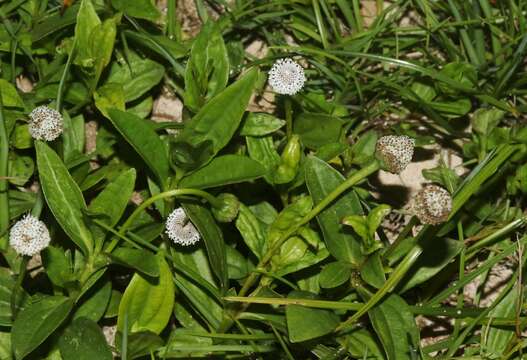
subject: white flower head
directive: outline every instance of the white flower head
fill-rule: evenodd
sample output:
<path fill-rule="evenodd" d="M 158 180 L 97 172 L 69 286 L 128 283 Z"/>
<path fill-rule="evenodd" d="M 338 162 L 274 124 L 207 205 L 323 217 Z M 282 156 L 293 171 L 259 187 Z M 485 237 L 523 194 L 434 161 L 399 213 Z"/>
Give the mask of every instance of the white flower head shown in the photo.
<path fill-rule="evenodd" d="M 376 156 L 382 161 L 384 169 L 392 173 L 397 174 L 402 172 L 412 160 L 413 154 L 414 152 L 415 140 L 405 135 L 400 136 L 392 135 L 380 137 L 376 144 Z"/>
<path fill-rule="evenodd" d="M 53 141 L 63 132 L 63 119 L 60 113 L 56 110 L 46 106 L 39 106 L 32 110 L 29 116 L 30 120 L 28 124 L 29 126 L 29 131 L 32 137 L 37 140 Z"/>
<path fill-rule="evenodd" d="M 299 64 L 288 58 L 280 59 L 274 63 L 269 72 L 269 83 L 275 92 L 286 95 L 293 95 L 301 90 L 306 80 L 303 68 Z"/>
<path fill-rule="evenodd" d="M 13 225 L 10 231 L 9 241 L 11 245 L 18 254 L 32 256 L 38 253 L 48 246 L 51 240 L 49 232 L 45 224 L 37 218 L 28 213 L 27 215 Z"/>
<path fill-rule="evenodd" d="M 187 246 L 192 245 L 196 243 L 200 240 L 200 234 L 190 220 L 182 208 L 177 208 L 170 213 L 166 221 L 166 232 L 169 238 L 175 243 L 180 245 Z"/>
<path fill-rule="evenodd" d="M 419 191 L 419 192 L 414 199 L 414 210 L 416 215 L 423 224 L 427 224 L 436 225 L 447 220 L 452 209 L 452 198 L 449 192 L 441 187 L 433 184 L 429 184 Z"/>

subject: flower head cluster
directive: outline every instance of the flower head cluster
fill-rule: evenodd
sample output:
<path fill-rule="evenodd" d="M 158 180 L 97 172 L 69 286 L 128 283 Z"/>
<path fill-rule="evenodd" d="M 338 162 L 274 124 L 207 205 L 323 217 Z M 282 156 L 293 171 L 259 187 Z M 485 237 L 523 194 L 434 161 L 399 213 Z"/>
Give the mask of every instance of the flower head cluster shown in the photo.
<path fill-rule="evenodd" d="M 169 238 L 177 244 L 185 246 L 193 245 L 200 240 L 200 234 L 189 219 L 182 207 L 177 208 L 170 213 L 166 221 L 166 232 Z"/>
<path fill-rule="evenodd" d="M 63 119 L 61 115 L 57 110 L 44 106 L 39 106 L 32 110 L 32 111 L 29 115 L 30 120 L 29 123 L 29 131 L 32 137 L 37 140 L 53 141 L 63 132 Z"/>
<path fill-rule="evenodd" d="M 446 221 L 452 209 L 452 198 L 448 191 L 441 187 L 433 184 L 429 184 L 419 191 L 414 200 L 414 210 L 416 215 L 422 223 L 427 224 L 435 225 Z"/>
<path fill-rule="evenodd" d="M 288 58 L 280 59 L 274 63 L 269 72 L 269 83 L 275 92 L 286 95 L 293 95 L 301 90 L 306 80 L 303 68 L 299 64 Z"/>
<path fill-rule="evenodd" d="M 380 137 L 376 144 L 376 156 L 382 163 L 384 169 L 392 173 L 397 174 L 401 173 L 411 161 L 414 153 L 415 140 L 405 135 L 399 136 L 391 135 Z"/>
<path fill-rule="evenodd" d="M 29 214 L 22 218 L 22 219 L 15 223 L 11 229 L 9 239 L 10 244 L 18 254 L 32 256 L 38 253 L 48 246 L 51 240 L 49 232 L 45 224 L 37 218 Z"/>

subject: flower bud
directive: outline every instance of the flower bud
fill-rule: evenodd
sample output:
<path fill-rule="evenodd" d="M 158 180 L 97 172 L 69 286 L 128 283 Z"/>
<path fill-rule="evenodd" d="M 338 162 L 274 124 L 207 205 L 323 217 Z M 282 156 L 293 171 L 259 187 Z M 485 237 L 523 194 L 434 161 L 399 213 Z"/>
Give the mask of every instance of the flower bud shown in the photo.
<path fill-rule="evenodd" d="M 401 173 L 411 161 L 414 153 L 415 140 L 405 135 L 400 136 L 392 135 L 384 136 L 378 139 L 376 146 L 376 157 L 381 163 L 381 167 L 385 170 L 395 174 Z"/>
<path fill-rule="evenodd" d="M 419 220 L 424 224 L 436 225 L 444 222 L 447 220 L 452 209 L 452 198 L 449 192 L 441 187 L 433 184 L 429 184 L 419 191 L 414 200 L 414 211 Z"/>
<path fill-rule="evenodd" d="M 302 149 L 299 136 L 294 134 L 289 140 L 284 149 L 281 156 L 281 163 L 276 169 L 274 177 L 274 182 L 277 184 L 282 184 L 287 183 L 291 181 L 295 178 L 297 172 L 301 157 L 302 153 Z"/>
<path fill-rule="evenodd" d="M 240 203 L 236 196 L 232 194 L 227 193 L 223 193 L 216 197 L 221 203 L 221 207 L 213 207 L 212 212 L 214 216 L 219 222 L 223 222 L 225 223 L 233 221 L 237 217 L 240 207 Z"/>

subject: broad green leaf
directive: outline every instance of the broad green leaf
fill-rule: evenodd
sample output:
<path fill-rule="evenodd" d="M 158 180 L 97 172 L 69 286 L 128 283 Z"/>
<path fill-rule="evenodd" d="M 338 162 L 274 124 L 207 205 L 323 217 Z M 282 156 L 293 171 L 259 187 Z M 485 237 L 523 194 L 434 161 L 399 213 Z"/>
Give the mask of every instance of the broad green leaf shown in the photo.
<path fill-rule="evenodd" d="M 63 143 L 63 154 L 64 162 L 68 164 L 83 154 L 85 143 L 85 125 L 83 116 L 81 115 L 71 118 L 65 110 L 63 113 L 63 118 L 64 130 L 62 135 Z"/>
<path fill-rule="evenodd" d="M 174 285 L 172 273 L 164 258 L 163 252 L 157 255 L 159 266 L 159 278 L 148 278 L 138 273 L 134 274 L 122 297 L 119 307 L 119 313 L 117 325 L 118 330 L 122 332 L 124 325 L 124 317 L 127 316 L 128 332 L 150 331 L 159 334 L 166 326 L 172 313 L 174 302 Z"/>
<path fill-rule="evenodd" d="M 294 119 L 294 132 L 299 135 L 300 135 L 302 143 L 307 147 L 316 149 L 328 143 L 338 142 L 341 136 L 342 129 L 344 122 L 339 118 L 323 114 L 307 113 L 302 113 Z"/>
<path fill-rule="evenodd" d="M 245 255 L 230 246 L 226 246 L 228 273 L 230 279 L 243 279 L 248 275 L 249 271 L 249 261 Z"/>
<path fill-rule="evenodd" d="M 69 173 L 59 157 L 48 145 L 38 140 L 35 145 L 37 154 L 37 163 L 42 189 L 49 207 L 58 222 L 69 237 L 86 253 L 92 252 L 93 246 L 93 240 L 92 235 L 84 222 L 83 214 L 86 210 L 86 205 L 82 194 L 78 186 Z"/>
<path fill-rule="evenodd" d="M 148 276 L 155 277 L 159 276 L 159 269 L 158 260 L 156 256 L 148 251 L 143 249 L 137 249 L 122 247 L 116 249 L 109 255 L 114 263 L 126 266 L 135 269 Z"/>
<path fill-rule="evenodd" d="M 153 21 L 157 20 L 161 14 L 160 12 L 154 4 L 152 0 L 135 0 L 131 1 L 125 0 L 112 0 L 111 2 L 113 7 L 118 10 L 123 12 L 128 15 L 132 17 Z"/>
<path fill-rule="evenodd" d="M 63 360 L 112 360 L 113 358 L 111 350 L 101 329 L 93 320 L 81 317 L 76 319 L 65 329 L 64 333 L 59 340 L 59 349 Z"/>
<path fill-rule="evenodd" d="M 228 144 L 238 127 L 249 101 L 258 76 L 258 70 L 251 70 L 244 76 L 210 100 L 186 125 L 184 129 L 178 136 L 174 145 L 174 158 L 179 165 L 191 169 L 200 167 L 208 163 L 224 146 Z"/>
<path fill-rule="evenodd" d="M 22 99 L 18 93 L 15 87 L 8 81 L 4 79 L 0 79 L 0 93 L 2 97 L 2 101 L 4 106 L 9 107 L 17 107 L 22 108 L 24 107 L 24 103 Z"/>
<path fill-rule="evenodd" d="M 75 54 L 74 62 L 78 65 L 85 67 L 92 67 L 94 63 L 94 60 L 92 56 L 92 49 L 90 37 L 94 29 L 101 24 L 101 22 L 97 14 L 93 5 L 92 0 L 82 0 L 77 14 L 75 30 Z"/>
<path fill-rule="evenodd" d="M 95 104 L 97 108 L 105 117 L 109 118 L 108 111 L 109 109 L 114 108 L 119 109 L 117 110 L 125 111 L 125 99 L 123 85 L 119 83 L 108 83 L 98 89 L 94 94 L 94 98 Z"/>
<path fill-rule="evenodd" d="M 507 350 L 510 342 L 515 334 L 514 330 L 496 327 L 492 326 L 492 320 L 489 324 L 490 328 L 486 334 L 484 346 L 485 348 L 485 352 L 493 358 L 501 358 Z M 489 318 L 514 318 L 516 313 L 518 294 L 517 288 L 513 288 L 496 306 L 489 314 Z"/>
<path fill-rule="evenodd" d="M 127 343 L 128 359 L 134 359 L 139 358 L 150 355 L 151 353 L 155 353 L 155 351 L 165 344 L 164 343 L 163 339 L 154 333 L 146 331 L 136 333 L 128 334 Z M 115 339 L 116 348 L 121 350 L 122 342 L 122 337 L 120 333 L 118 333 Z"/>
<path fill-rule="evenodd" d="M 7 332 L 0 332 L 0 359 L 11 360 L 12 358 L 11 333 Z"/>
<path fill-rule="evenodd" d="M 194 40 L 185 73 L 185 93 L 184 102 L 187 107 L 196 112 L 209 100 L 219 93 L 226 87 L 229 76 L 229 60 L 227 52 L 220 29 L 220 25 L 212 21 L 208 21 L 202 26 L 199 34 Z"/>
<path fill-rule="evenodd" d="M 122 298 L 122 293 L 116 290 L 112 290 L 110 299 L 105 311 L 104 315 L 104 319 L 111 318 L 118 316 L 118 310 L 120 302 Z"/>
<path fill-rule="evenodd" d="M 505 115 L 505 112 L 501 110 L 496 108 L 492 108 L 488 109 L 480 108 L 475 111 L 471 119 L 472 129 L 478 134 L 482 136 L 488 135 L 499 123 Z"/>
<path fill-rule="evenodd" d="M 276 167 L 280 164 L 281 160 L 280 156 L 274 147 L 273 142 L 272 136 L 268 135 L 263 137 L 246 137 L 246 140 L 249 154 L 251 158 L 261 163 L 265 168 L 267 173 L 264 177 L 268 183 L 273 184 L 273 172 Z"/>
<path fill-rule="evenodd" d="M 123 172 L 113 181 L 108 184 L 104 188 L 90 203 L 89 208 L 91 212 L 104 215 L 103 221 L 104 221 L 110 226 L 115 226 L 122 216 L 131 197 L 134 188 L 136 176 L 136 172 L 133 168 Z"/>
<path fill-rule="evenodd" d="M 109 75 L 105 83 L 117 83 L 123 86 L 125 101 L 129 102 L 137 99 L 159 83 L 163 77 L 165 70 L 162 65 L 149 59 L 144 59 L 132 52 L 128 52 L 127 63 L 120 64 L 114 61 L 111 66 Z"/>
<path fill-rule="evenodd" d="M 12 328 L 11 339 L 15 357 L 18 360 L 23 358 L 35 349 L 49 337 L 61 324 L 66 318 L 72 309 L 74 302 L 73 300 L 63 296 L 46 296 L 26 306 L 17 316 Z"/>
<path fill-rule="evenodd" d="M 297 305 L 288 305 L 286 308 L 286 317 L 289 340 L 294 343 L 313 339 L 327 334 L 334 331 L 339 322 L 339 318 L 332 311 L 320 309 L 315 309 Z M 293 292 L 288 296 L 292 298 L 315 298 L 312 294 L 300 292 Z"/>
<path fill-rule="evenodd" d="M 358 197 L 352 189 L 341 196 L 317 216 L 317 220 L 322 230 L 328 251 L 337 259 L 343 261 L 358 264 L 362 261 L 361 241 L 355 234 L 345 229 L 340 223 L 343 217 L 350 215 L 358 215 L 362 214 L 362 209 Z M 315 205 L 321 201 L 339 185 L 345 180 L 341 174 L 326 163 L 313 156 L 307 158 L 305 169 L 306 183 Z"/>
<path fill-rule="evenodd" d="M 68 282 L 74 280 L 73 275 L 72 268 L 70 260 L 62 249 L 57 247 L 52 246 L 48 246 L 45 250 L 41 252 L 42 260 L 44 267 L 46 271 L 46 274 L 54 285 L 62 287 L 65 287 Z"/>
<path fill-rule="evenodd" d="M 228 271 L 226 257 L 226 247 L 221 229 L 218 226 L 212 214 L 204 205 L 197 203 L 184 202 L 182 205 L 187 215 L 198 230 L 205 243 L 207 253 L 212 270 L 220 282 L 222 288 L 226 289 L 228 285 Z"/>
<path fill-rule="evenodd" d="M 27 149 L 33 147 L 33 140 L 29 132 L 29 128 L 28 124 L 17 124 L 11 136 L 11 141 L 14 147 L 18 149 Z"/>
<path fill-rule="evenodd" d="M 396 360 L 415 359 L 415 353 L 419 346 L 419 331 L 415 323 L 414 317 L 405 301 L 396 294 L 391 294 L 376 306 L 369 311 L 369 316 L 373 326 L 383 345 L 388 360 Z"/>
<path fill-rule="evenodd" d="M 265 113 L 249 113 L 243 122 L 240 131 L 240 135 L 245 136 L 264 136 L 272 133 L 276 131 L 285 125 L 285 121 L 277 118 L 271 114 Z"/>
<path fill-rule="evenodd" d="M 384 269 L 383 265 L 381 261 L 379 251 L 369 255 L 367 259 L 363 264 L 361 268 L 360 274 L 363 280 L 370 285 L 376 288 L 379 288 L 383 286 L 386 280 Z"/>
<path fill-rule="evenodd" d="M 180 181 L 179 187 L 198 188 L 205 188 L 214 187 L 253 180 L 262 176 L 266 173 L 266 169 L 257 161 L 245 156 L 231 154 L 215 157 L 210 163 L 199 169 L 191 173 Z"/>
<path fill-rule="evenodd" d="M 21 156 L 11 153 L 9 159 L 8 168 L 9 182 L 15 185 L 22 186 L 27 182 L 34 173 L 35 165 L 32 157 L 28 156 Z"/>
<path fill-rule="evenodd" d="M 117 30 L 117 21 L 114 17 L 106 20 L 101 24 L 97 25 L 92 31 L 89 38 L 91 53 L 94 63 L 94 73 L 90 80 L 91 85 L 91 89 L 95 89 L 104 69 L 110 62 L 112 56 Z"/>
<path fill-rule="evenodd" d="M 248 247 L 254 254 L 259 259 L 263 256 L 267 248 L 266 241 L 266 233 L 264 225 L 254 214 L 248 207 L 241 203 L 239 211 L 235 224 L 236 227 L 239 231 Z"/>
<path fill-rule="evenodd" d="M 356 359 L 374 359 L 383 360 L 385 359 L 383 351 L 376 339 L 369 331 L 363 328 L 358 328 L 341 338 L 337 339 Z"/>
<path fill-rule="evenodd" d="M 137 152 L 143 159 L 150 169 L 156 176 L 162 188 L 166 186 L 168 179 L 169 172 L 166 148 L 162 141 L 149 124 L 144 120 L 133 114 L 115 109 L 108 110 L 110 120 L 127 141 Z"/>
<path fill-rule="evenodd" d="M 90 289 L 88 293 L 83 297 L 84 301 L 80 305 L 73 315 L 73 319 L 82 318 L 89 319 L 96 322 L 100 320 L 104 314 L 110 300 L 112 289 L 112 285 L 110 281 L 105 281 L 103 282 L 98 282 L 94 288 Z"/>
<path fill-rule="evenodd" d="M 347 264 L 339 261 L 330 263 L 323 267 L 320 273 L 319 279 L 319 283 L 322 288 L 333 288 L 339 286 L 343 284 L 350 279 L 351 273 L 351 267 Z"/>
<path fill-rule="evenodd" d="M 191 252 L 185 252 L 177 251 L 173 252 L 173 256 L 178 262 L 182 266 L 195 272 L 202 277 L 198 282 L 194 277 L 180 276 L 176 276 L 175 281 L 177 288 L 184 296 L 200 316 L 200 318 L 205 320 L 213 329 L 217 329 L 223 318 L 223 308 L 207 288 L 199 283 L 204 282 L 215 288 L 213 277 L 208 260 L 204 252 L 200 247 Z"/>
<path fill-rule="evenodd" d="M 11 300 L 12 294 L 15 287 L 15 279 L 11 274 L 9 269 L 5 268 L 0 268 L 0 326 L 11 326 L 12 321 L 12 317 Z M 29 298 L 26 292 L 19 286 L 17 292 L 17 300 L 16 304 L 17 308 L 22 307 Z"/>
<path fill-rule="evenodd" d="M 461 251 L 464 246 L 462 242 L 455 240 L 444 238 L 437 238 L 436 241 L 430 243 L 410 270 L 406 278 L 400 284 L 404 284 L 401 289 L 401 293 L 408 290 L 425 281 L 431 278 L 447 265 Z"/>

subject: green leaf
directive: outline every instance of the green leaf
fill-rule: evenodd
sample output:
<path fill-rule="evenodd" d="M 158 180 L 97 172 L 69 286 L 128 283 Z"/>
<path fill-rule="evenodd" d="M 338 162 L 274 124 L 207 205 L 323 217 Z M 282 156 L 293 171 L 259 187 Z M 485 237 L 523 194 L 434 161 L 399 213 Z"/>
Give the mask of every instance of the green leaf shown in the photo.
<path fill-rule="evenodd" d="M 63 335 L 59 340 L 59 349 L 63 360 L 109 360 L 113 359 L 112 353 L 106 341 L 105 337 L 97 323 L 92 320 L 85 318 L 77 318 L 65 330 Z"/>
<path fill-rule="evenodd" d="M 248 181 L 256 179 L 262 176 L 266 173 L 266 169 L 257 161 L 245 156 L 237 155 L 229 155 L 219 156 L 213 159 L 210 163 L 199 169 L 191 173 L 182 179 L 180 183 L 180 187 L 197 188 L 204 188 L 215 187 Z"/>
<path fill-rule="evenodd" d="M 385 284 L 386 279 L 383 266 L 381 261 L 379 252 L 374 252 L 376 253 L 371 254 L 368 258 L 364 263 L 361 268 L 360 274 L 363 280 L 370 285 L 376 288 L 380 288 Z"/>
<path fill-rule="evenodd" d="M 380 345 L 373 335 L 367 330 L 362 328 L 358 328 L 349 334 L 344 337 L 339 341 L 355 358 L 360 359 L 374 359 L 383 360 L 385 359 L 382 348 L 381 349 Z"/>
<path fill-rule="evenodd" d="M 361 242 L 354 233 L 348 231 L 339 223 L 345 216 L 362 214 L 362 209 L 357 195 L 353 191 L 349 191 L 340 197 L 318 215 L 317 220 L 322 230 L 328 251 L 337 259 L 355 264 L 359 264 L 362 259 Z M 332 191 L 344 181 L 344 177 L 337 171 L 321 160 L 313 156 L 308 156 L 305 167 L 306 183 L 315 205 L 321 201 Z"/>
<path fill-rule="evenodd" d="M 268 135 L 263 137 L 246 137 L 247 146 L 250 157 L 255 160 L 262 164 L 266 168 L 266 173 L 265 178 L 268 183 L 273 184 L 274 177 L 273 172 L 276 167 L 280 165 L 281 161 L 280 156 L 274 147 L 273 142 L 272 136 Z"/>
<path fill-rule="evenodd" d="M 90 212 L 104 215 L 103 221 L 105 221 L 111 227 L 115 226 L 120 219 L 125 210 L 128 203 L 132 195 L 136 178 L 136 170 L 133 168 L 123 172 L 114 180 L 105 186 L 103 190 L 92 200 L 89 206 Z"/>
<path fill-rule="evenodd" d="M 86 67 L 92 67 L 94 63 L 94 60 L 92 56 L 92 44 L 90 40 L 90 37 L 94 29 L 101 24 L 101 22 L 96 12 L 91 0 L 82 0 L 77 15 L 75 29 L 75 54 L 74 62 L 79 65 Z"/>
<path fill-rule="evenodd" d="M 135 269 L 148 276 L 155 277 L 159 276 L 159 269 L 158 260 L 156 256 L 146 250 L 121 247 L 114 250 L 110 255 L 111 259 L 116 263 Z"/>
<path fill-rule="evenodd" d="M 112 122 L 117 129 L 127 141 L 137 152 L 143 159 L 150 169 L 156 176 L 162 188 L 166 186 L 169 174 L 168 161 L 165 145 L 149 124 L 144 120 L 133 114 L 115 109 L 110 109 L 108 112 Z"/>
<path fill-rule="evenodd" d="M 480 108 L 475 111 L 471 120 L 472 127 L 475 132 L 480 135 L 485 136 L 489 134 L 499 123 L 503 119 L 505 112 L 501 110 L 496 108 L 492 108 L 488 109 Z"/>
<path fill-rule="evenodd" d="M 127 345 L 128 359 L 134 359 L 149 355 L 164 345 L 163 339 L 157 335 L 151 332 L 146 331 L 136 333 L 128 334 Z M 120 349 L 122 345 L 122 337 L 119 332 L 116 337 L 116 348 Z"/>
<path fill-rule="evenodd" d="M 272 133 L 284 126 L 286 122 L 283 120 L 279 119 L 272 115 L 267 113 L 249 113 L 242 124 L 240 131 L 240 135 L 245 136 L 264 136 Z"/>
<path fill-rule="evenodd" d="M 63 296 L 45 296 L 25 307 L 18 315 L 12 327 L 11 339 L 14 351 L 15 357 L 18 360 L 23 358 L 35 349 L 47 339 L 60 325 L 66 318 L 72 309 L 74 302 L 73 300 Z"/>
<path fill-rule="evenodd" d="M 112 83 L 117 83 L 123 86 L 125 101 L 129 102 L 137 99 L 159 83 L 164 76 L 165 70 L 162 65 L 149 59 L 144 59 L 132 52 L 128 52 L 127 62 L 121 65 L 117 62 L 113 62 L 110 69 L 110 73 L 105 84 Z"/>
<path fill-rule="evenodd" d="M 72 267 L 70 263 L 70 259 L 66 255 L 62 249 L 57 247 L 49 246 L 41 252 L 42 260 L 47 275 L 53 284 L 61 287 L 65 287 L 68 282 L 74 280 L 73 276 Z"/>
<path fill-rule="evenodd" d="M 184 202 L 182 205 L 187 215 L 198 230 L 205 243 L 207 253 L 212 270 L 220 282 L 222 288 L 226 289 L 228 285 L 228 272 L 226 256 L 226 247 L 221 230 L 218 226 L 212 214 L 204 205 L 196 203 Z"/>
<path fill-rule="evenodd" d="M 350 265 L 342 262 L 333 262 L 323 267 L 319 277 L 319 283 L 322 288 L 334 288 L 339 286 L 343 284 L 350 279 L 351 273 L 351 269 Z"/>
<path fill-rule="evenodd" d="M 493 326 L 491 321 L 484 346 L 485 352 L 493 358 L 502 358 L 507 350 L 510 342 L 513 338 L 515 334 L 514 330 L 501 328 Z M 514 287 L 496 306 L 489 314 L 489 318 L 514 318 L 516 311 L 518 291 Z"/>
<path fill-rule="evenodd" d="M 214 97 L 187 123 L 184 129 L 176 139 L 174 146 L 174 157 L 178 165 L 193 169 L 200 167 L 208 163 L 231 139 L 239 125 L 250 98 L 258 76 L 258 70 L 251 70 L 243 77 Z"/>
<path fill-rule="evenodd" d="M 26 183 L 33 174 L 35 166 L 33 159 L 29 156 L 19 156 L 14 153 L 11 153 L 8 165 L 9 182 L 15 185 L 22 186 Z"/>
<path fill-rule="evenodd" d="M 185 93 L 184 102 L 187 107 L 196 112 L 209 100 L 219 93 L 226 87 L 229 76 L 229 60 L 226 48 L 221 33 L 219 24 L 212 21 L 207 21 L 202 27 L 199 34 L 194 40 L 185 73 Z"/>
<path fill-rule="evenodd" d="M 402 298 L 395 294 L 392 294 L 368 312 L 373 326 L 383 345 L 388 360 L 396 360 L 415 359 L 415 352 L 419 347 L 419 332 L 416 326 L 414 318 L 408 306 Z"/>
<path fill-rule="evenodd" d="M 112 291 L 112 285 L 110 281 L 105 281 L 103 282 L 98 282 L 96 286 L 89 291 L 83 298 L 87 298 L 79 307 L 74 313 L 73 319 L 84 318 L 89 319 L 96 322 L 100 320 L 104 314 L 107 307 L 109 303 Z"/>
<path fill-rule="evenodd" d="M 112 0 L 111 2 L 113 7 L 118 10 L 123 12 L 128 15 L 132 17 L 153 21 L 155 21 L 159 18 L 161 14 L 160 12 L 153 3 L 152 0 L 136 0 L 132 1 L 124 0 Z"/>
<path fill-rule="evenodd" d="M 377 229 L 381 224 L 385 216 L 391 211 L 391 206 L 382 204 L 376 207 L 370 211 L 367 217 L 368 234 L 372 239 Z"/>
<path fill-rule="evenodd" d="M 82 115 L 71 118 L 68 113 L 64 110 L 63 115 L 64 130 L 62 135 L 63 143 L 63 155 L 64 161 L 67 165 L 82 155 L 85 144 L 85 126 L 84 119 Z"/>
<path fill-rule="evenodd" d="M 85 202 L 82 194 L 78 186 L 69 173 L 57 154 L 44 142 L 36 141 L 37 163 L 42 189 L 49 207 L 58 222 L 69 237 L 82 249 L 85 254 L 91 252 L 93 248 L 93 240 L 92 235 L 84 222 L 83 214 L 86 210 Z"/>
<path fill-rule="evenodd" d="M 108 83 L 98 89 L 94 94 L 94 98 L 95 104 L 97 108 L 105 117 L 109 118 L 108 111 L 109 109 L 114 108 L 119 109 L 117 110 L 125 111 L 125 102 L 124 89 L 122 84 L 118 83 Z"/>
<path fill-rule="evenodd" d="M 400 283 L 404 284 L 401 289 L 401 293 L 408 290 L 425 281 L 431 278 L 447 265 L 463 249 L 464 245 L 462 242 L 455 240 L 443 238 L 437 238 L 425 248 L 422 254 L 413 266 L 408 272 L 409 275 Z"/>
<path fill-rule="evenodd" d="M 243 279 L 248 275 L 249 271 L 249 260 L 242 253 L 235 249 L 229 246 L 226 246 L 228 273 L 230 279 Z"/>
<path fill-rule="evenodd" d="M 94 75 L 90 78 L 91 88 L 94 90 L 104 69 L 110 62 L 112 56 L 117 30 L 117 22 L 115 18 L 106 19 L 102 24 L 97 25 L 92 31 L 89 37 L 91 53 L 94 63 Z"/>
<path fill-rule="evenodd" d="M 27 124 L 16 124 L 14 131 L 11 136 L 12 143 L 15 148 L 20 149 L 27 149 L 33 147 L 33 140 L 29 132 L 29 128 Z"/>
<path fill-rule="evenodd" d="M 235 224 L 236 227 L 239 231 L 248 247 L 259 260 L 263 256 L 267 248 L 266 241 L 266 233 L 264 225 L 254 214 L 248 207 L 241 203 L 239 211 Z"/>
<path fill-rule="evenodd" d="M 17 107 L 22 108 L 24 107 L 24 103 L 22 99 L 18 93 L 15 87 L 8 81 L 4 79 L 0 79 L 0 92 L 2 99 L 3 105 L 7 107 Z"/>
<path fill-rule="evenodd" d="M 15 280 L 11 274 L 10 270 L 6 268 L 0 268 L 0 326 L 11 326 L 12 320 L 12 315 L 11 300 L 12 294 L 16 285 Z M 28 294 L 20 287 L 18 287 L 17 292 L 17 300 L 16 307 L 18 308 L 22 307 L 29 298 Z"/>
<path fill-rule="evenodd" d="M 122 332 L 124 325 L 124 319 L 127 315 L 128 332 L 150 331 L 158 334 L 164 329 L 168 322 L 171 315 L 174 304 L 174 284 L 172 276 L 172 272 L 165 260 L 162 252 L 157 255 L 159 267 L 159 278 L 148 278 L 143 275 L 136 273 L 127 287 L 124 293 L 119 306 L 119 313 L 117 325 L 118 330 Z"/>
<path fill-rule="evenodd" d="M 315 309 L 297 305 L 288 305 L 286 308 L 286 315 L 287 327 L 290 341 L 293 343 L 300 342 L 313 339 L 327 334 L 333 332 L 338 324 L 339 320 L 338 316 L 331 311 L 322 309 Z M 288 296 L 292 298 L 314 298 L 313 294 L 298 292 L 293 292 Z"/>
<path fill-rule="evenodd" d="M 341 136 L 342 129 L 344 122 L 339 118 L 323 114 L 307 113 L 303 113 L 295 118 L 294 125 L 294 133 L 300 135 L 303 144 L 307 147 L 316 149 L 328 143 L 338 142 Z"/>

